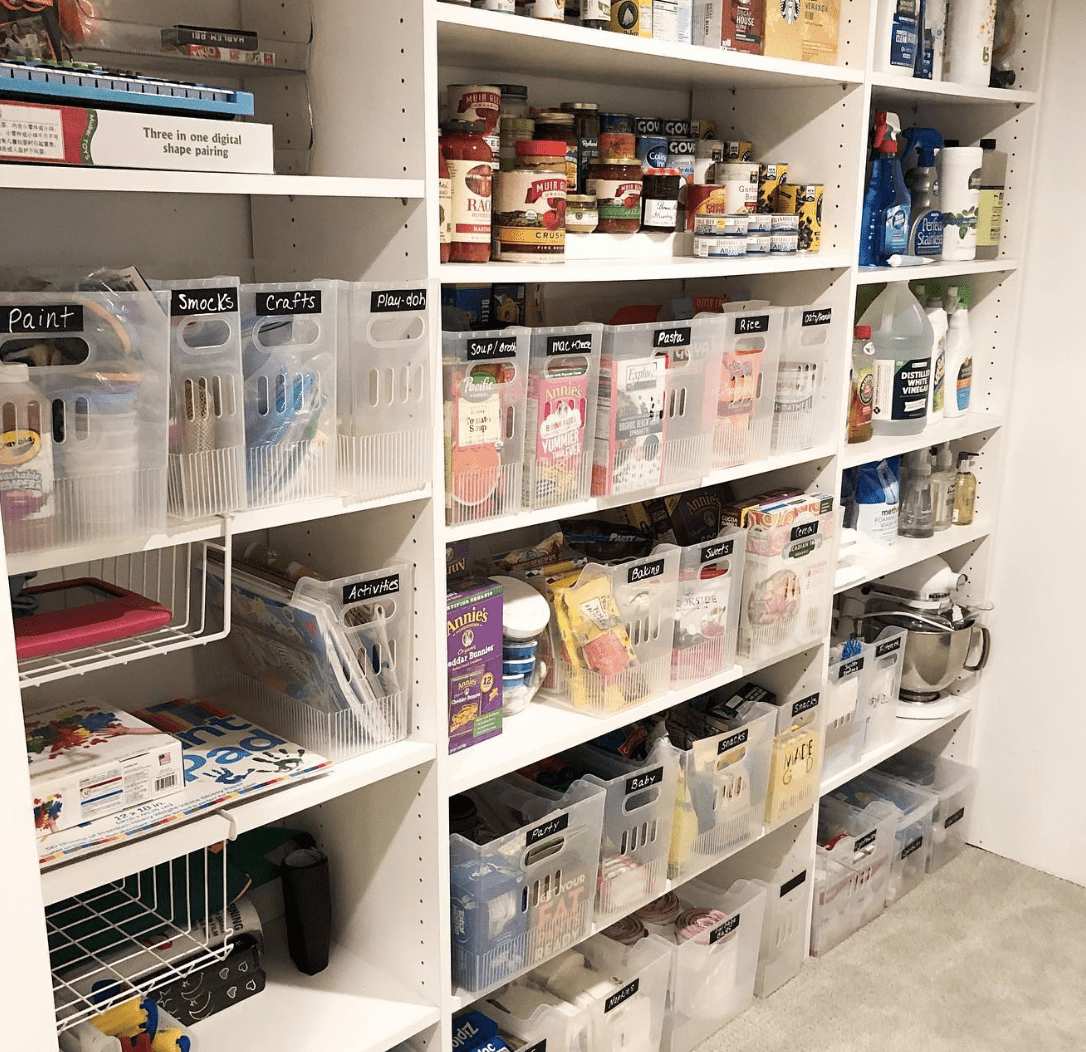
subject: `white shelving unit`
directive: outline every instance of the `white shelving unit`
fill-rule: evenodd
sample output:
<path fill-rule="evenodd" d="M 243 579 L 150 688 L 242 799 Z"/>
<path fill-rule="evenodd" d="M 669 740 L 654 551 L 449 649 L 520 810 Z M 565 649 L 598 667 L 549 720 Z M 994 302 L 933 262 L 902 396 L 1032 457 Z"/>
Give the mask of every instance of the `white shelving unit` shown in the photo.
<path fill-rule="evenodd" d="M 744 494 L 786 481 L 839 494 L 843 469 L 945 440 L 980 452 L 977 522 L 919 541 L 907 540 L 859 565 L 863 582 L 939 553 L 970 574 L 979 595 L 992 585 L 1026 246 L 1027 216 L 1050 0 L 1035 5 L 1017 90 L 970 89 L 883 77 L 871 72 L 873 0 L 842 0 L 839 65 L 821 66 L 647 41 L 426 0 L 379 5 L 346 0 L 251 0 L 241 8 L 293 41 L 313 11 L 307 94 L 299 95 L 297 73 L 251 77 L 263 118 L 281 126 L 290 175 L 221 175 L 0 165 L 10 264 L 31 267 L 133 262 L 153 273 L 226 273 L 277 281 L 323 277 L 389 283 L 425 280 L 430 302 L 431 370 L 440 370 L 439 305 L 442 282 L 546 282 L 550 324 L 606 319 L 613 308 L 633 298 L 736 291 L 788 305 L 824 302 L 851 319 L 858 295 L 880 282 L 960 278 L 974 285 L 975 413 L 933 426 L 921 436 L 846 446 L 842 432 L 850 345 L 843 338 L 830 365 L 832 425 L 813 448 L 711 474 L 702 483 L 728 482 Z M 406 1039 L 427 1052 L 451 1052 L 451 1013 L 464 1003 L 451 989 L 447 802 L 451 795 L 713 688 L 752 676 L 776 691 L 819 688 L 825 677 L 828 635 L 767 665 L 721 669 L 714 677 L 602 720 L 546 702 L 508 720 L 502 736 L 451 757 L 446 754 L 444 544 L 603 511 L 627 501 L 604 498 L 462 526 L 445 527 L 440 403 L 434 402 L 429 482 L 418 491 L 375 501 L 361 493 L 170 527 L 141 550 L 257 537 L 332 576 L 403 560 L 415 568 L 413 692 L 408 739 L 250 800 L 242 798 L 193 821 L 40 871 L 32 827 L 18 704 L 0 713 L 0 824 L 6 833 L 10 939 L 20 956 L 0 990 L 12 1049 L 53 1052 L 58 1045 L 43 915 L 46 905 L 281 820 L 312 833 L 332 858 L 335 946 L 327 971 L 305 978 L 289 964 L 275 910 L 268 917 L 267 993 L 196 1026 L 203 1052 L 253 1046 L 311 1052 L 349 1041 L 355 1052 L 384 1052 Z M 678 257 L 615 261 L 577 260 L 554 266 L 440 264 L 436 215 L 438 97 L 446 84 L 509 82 L 527 83 L 533 103 L 591 99 L 607 110 L 714 119 L 721 138 L 753 140 L 759 158 L 789 160 L 792 180 L 824 183 L 823 248 L 817 255 L 721 262 Z M 1010 155 L 1002 256 L 995 260 L 862 272 L 855 263 L 870 112 L 887 104 L 899 110 L 905 124 L 931 124 L 966 142 L 993 136 Z M 11 699 L 109 696 L 133 708 L 195 691 L 199 660 L 231 661 L 223 643 L 158 655 L 45 684 L 20 686 L 9 608 L 0 609 L 0 671 Z M 966 762 L 973 757 L 974 723 L 991 699 L 983 677 L 966 683 L 950 712 L 933 721 L 898 720 L 893 739 L 822 785 L 824 792 L 915 742 Z M 113 545 L 0 557 L 8 573 L 43 571 L 123 554 Z M 195 0 L 185 5 L 185 21 L 237 25 L 236 0 Z M 771 832 L 800 856 L 814 844 L 816 812 L 811 811 Z"/>

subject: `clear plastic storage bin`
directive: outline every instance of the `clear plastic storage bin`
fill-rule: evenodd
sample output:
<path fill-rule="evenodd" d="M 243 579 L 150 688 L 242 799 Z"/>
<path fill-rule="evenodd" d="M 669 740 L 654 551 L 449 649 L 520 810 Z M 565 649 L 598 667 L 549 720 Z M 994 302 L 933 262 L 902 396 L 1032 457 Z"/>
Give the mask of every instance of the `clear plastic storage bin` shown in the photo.
<path fill-rule="evenodd" d="M 431 474 L 432 394 L 433 385 L 429 341 L 428 291 L 424 283 L 393 284 L 339 284 L 339 326 L 337 383 L 339 488 L 345 495 L 371 499 L 418 491 L 429 483 Z"/>
<path fill-rule="evenodd" d="M 897 705 L 904 658 L 907 633 L 905 629 L 885 628 L 874 642 L 866 645 L 869 667 L 864 710 L 865 720 L 864 751 L 869 752 L 891 741 L 896 731 Z"/>
<path fill-rule="evenodd" d="M 334 489 L 336 446 L 337 290 L 332 282 L 247 285 L 241 286 L 242 350 L 248 498 L 251 508 L 314 499 L 330 495 Z"/>
<path fill-rule="evenodd" d="M 596 418 L 596 438 L 592 477 L 592 494 L 607 496 L 650 491 L 664 485 L 672 487 L 699 481 L 709 471 L 712 427 L 716 412 L 712 394 L 719 386 L 723 326 L 720 318 L 700 318 L 689 321 L 604 327 Z"/>
<path fill-rule="evenodd" d="M 816 306 L 794 307 L 786 309 L 780 360 L 776 381 L 771 451 L 775 456 L 811 447 L 826 434 L 827 406 L 824 388 L 828 361 L 835 346 L 832 307 Z"/>
<path fill-rule="evenodd" d="M 725 324 L 722 362 L 711 463 L 715 470 L 764 459 L 769 455 L 772 436 L 776 385 L 784 318 L 784 308 L 761 306 L 745 310 L 735 310 L 722 315 Z"/>
<path fill-rule="evenodd" d="M 761 832 L 768 786 L 777 713 L 773 706 L 759 702 L 752 707 L 750 718 L 740 726 L 719 735 L 699 740 L 692 748 L 681 751 L 668 875 L 677 880 L 687 879 L 758 836 Z"/>
<path fill-rule="evenodd" d="M 875 800 L 862 809 L 850 806 L 832 797 L 822 799 L 819 807 L 815 870 L 814 902 L 811 938 L 811 956 L 821 956 L 883 912 L 890 878 L 890 870 L 901 812 L 886 801 Z"/>
<path fill-rule="evenodd" d="M 932 847 L 928 870 L 934 872 L 961 852 L 967 844 L 976 782 L 975 769 L 948 759 L 930 756 L 915 748 L 911 748 L 880 764 L 880 770 L 908 781 L 937 795 L 938 802 L 933 814 Z"/>
<path fill-rule="evenodd" d="M 159 293 L 0 293 L 0 410 L 3 416 L 5 460 L 0 466 L 0 504 L 6 549 L 9 554 L 113 540 L 129 540 L 135 548 L 166 527 L 167 385 L 169 354 L 168 296 Z"/>
<path fill-rule="evenodd" d="M 458 834 L 451 835 L 451 899 L 454 983 L 467 991 L 482 992 L 515 977 L 584 940 L 591 929 L 606 794 L 598 787 L 578 779 L 564 795 L 553 792 L 516 775 L 509 775 L 468 791 L 490 836 L 479 845 Z"/>
<path fill-rule="evenodd" d="M 755 994 L 759 997 L 769 996 L 797 975 L 801 969 L 808 950 L 807 907 L 812 864 L 797 870 L 792 866 L 767 877 L 767 903 L 755 985 Z"/>
<path fill-rule="evenodd" d="M 823 778 L 834 776 L 859 762 L 864 749 L 865 719 L 870 673 L 871 655 L 868 648 L 861 645 L 859 653 L 849 658 L 830 663 L 824 695 L 825 727 Z"/>
<path fill-rule="evenodd" d="M 746 539 L 746 530 L 727 530 L 715 539 L 683 548 L 680 557 L 674 643 L 672 654 L 672 683 L 679 684 L 697 682 L 720 673 L 734 666 Z"/>
<path fill-rule="evenodd" d="M 777 706 L 776 735 L 774 739 L 766 811 L 766 825 L 772 827 L 796 817 L 812 807 L 819 797 L 823 746 L 823 709 L 820 692 L 816 692 L 794 699 L 790 699 Z"/>
<path fill-rule="evenodd" d="M 449 525 L 475 522 L 520 510 L 526 419 L 526 399 L 530 337 L 530 329 L 511 327 L 502 331 L 443 333 L 443 341 L 446 520 Z"/>
<path fill-rule="evenodd" d="M 669 689 L 680 549 L 666 545 L 657 547 L 649 556 L 615 565 L 588 564 L 572 587 L 553 588 L 552 624 L 550 630 L 551 661 L 543 690 L 554 698 L 597 717 L 617 713 L 666 693 Z"/>
<path fill-rule="evenodd" d="M 597 324 L 582 324 L 578 326 L 532 329 L 528 380 L 525 465 L 523 477 L 523 505 L 531 509 L 546 509 L 586 499 L 590 494 L 600 353 L 603 327 Z"/>

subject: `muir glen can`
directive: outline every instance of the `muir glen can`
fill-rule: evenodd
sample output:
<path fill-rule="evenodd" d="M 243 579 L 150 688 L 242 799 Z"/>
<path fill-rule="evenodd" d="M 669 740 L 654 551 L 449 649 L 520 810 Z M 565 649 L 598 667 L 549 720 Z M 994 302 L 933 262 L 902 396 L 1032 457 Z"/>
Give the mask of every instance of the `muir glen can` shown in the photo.
<path fill-rule="evenodd" d="M 500 172 L 493 220 L 498 260 L 537 263 L 560 262 L 564 259 L 566 195 L 568 187 L 565 142 L 525 141 L 517 142 L 517 166 L 513 172 Z"/>

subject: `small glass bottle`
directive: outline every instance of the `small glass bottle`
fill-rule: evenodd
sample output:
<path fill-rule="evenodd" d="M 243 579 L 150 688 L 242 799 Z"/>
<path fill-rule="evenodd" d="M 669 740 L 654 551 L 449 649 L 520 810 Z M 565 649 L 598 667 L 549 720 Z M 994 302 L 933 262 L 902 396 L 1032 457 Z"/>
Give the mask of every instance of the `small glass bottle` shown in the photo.
<path fill-rule="evenodd" d="M 905 537 L 926 538 L 934 536 L 934 520 L 932 473 L 927 449 L 908 454 L 900 485 L 900 500 L 898 534 Z"/>
<path fill-rule="evenodd" d="M 953 517 L 957 475 L 953 459 L 953 454 L 949 443 L 944 443 L 935 448 L 936 463 L 933 472 L 933 501 L 936 533 L 949 528 L 953 522 Z"/>
<path fill-rule="evenodd" d="M 958 455 L 958 469 L 954 502 L 953 525 L 970 525 L 974 520 L 977 480 L 971 469 L 974 467 L 976 454 L 963 452 Z"/>
<path fill-rule="evenodd" d="M 870 326 L 856 326 L 854 330 L 850 395 L 847 428 L 847 442 L 858 443 L 870 440 L 872 436 L 872 409 L 874 389 L 873 352 L 870 343 L 872 331 Z"/>

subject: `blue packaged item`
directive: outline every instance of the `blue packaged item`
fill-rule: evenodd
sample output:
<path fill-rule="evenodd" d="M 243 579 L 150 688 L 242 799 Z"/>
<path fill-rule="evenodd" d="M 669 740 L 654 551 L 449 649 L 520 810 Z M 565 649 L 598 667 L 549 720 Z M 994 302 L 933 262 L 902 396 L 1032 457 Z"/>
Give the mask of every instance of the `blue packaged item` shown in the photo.
<path fill-rule="evenodd" d="M 665 136 L 644 135 L 637 138 L 637 155 L 644 170 L 666 168 L 668 165 L 668 140 Z"/>
<path fill-rule="evenodd" d="M 485 981 L 473 986 L 478 989 L 489 981 L 511 978 L 531 964 L 526 958 L 527 943 L 525 939 L 528 915 L 521 907 L 521 874 L 498 855 L 485 855 L 480 858 L 453 864 L 450 871 L 453 959 L 485 961 Z M 457 975 L 458 981 L 473 987 L 471 974 Z"/>
<path fill-rule="evenodd" d="M 478 1011 L 471 1011 L 453 1019 L 452 1047 L 455 1052 L 503 1052 L 508 1052 L 508 1047 L 499 1035 L 497 1023 Z"/>
<path fill-rule="evenodd" d="M 538 650 L 538 640 L 514 641 L 506 639 L 503 643 L 503 659 L 508 660 L 534 660 Z"/>
<path fill-rule="evenodd" d="M 526 659 L 503 659 L 503 676 L 517 676 L 522 677 L 529 676 L 532 672 L 535 666 L 535 661 L 533 657 Z"/>
<path fill-rule="evenodd" d="M 861 466 L 855 475 L 856 503 L 855 528 L 877 544 L 886 547 L 891 547 L 896 543 L 899 514 L 899 457 L 893 457 L 882 461 Z"/>

